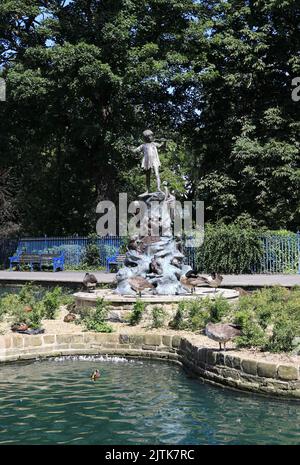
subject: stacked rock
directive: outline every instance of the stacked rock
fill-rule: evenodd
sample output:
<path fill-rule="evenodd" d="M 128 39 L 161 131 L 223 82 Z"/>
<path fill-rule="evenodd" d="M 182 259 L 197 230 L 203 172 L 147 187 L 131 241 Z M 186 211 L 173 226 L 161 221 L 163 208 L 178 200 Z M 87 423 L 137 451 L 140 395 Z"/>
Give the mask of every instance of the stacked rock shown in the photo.
<path fill-rule="evenodd" d="M 175 239 L 172 232 L 172 226 L 174 218 L 175 205 L 176 201 L 174 196 L 170 194 L 166 189 L 165 193 L 161 192 L 147 193 L 139 196 L 138 209 L 140 215 L 139 222 L 139 234 L 132 235 L 129 243 L 123 268 L 121 268 L 117 274 L 117 288 L 115 292 L 122 295 L 139 295 L 143 294 L 154 295 L 173 295 L 186 294 L 190 291 L 183 287 L 180 281 L 181 276 L 185 275 L 192 268 L 184 263 L 184 256 L 182 252 L 182 245 L 179 236 Z"/>

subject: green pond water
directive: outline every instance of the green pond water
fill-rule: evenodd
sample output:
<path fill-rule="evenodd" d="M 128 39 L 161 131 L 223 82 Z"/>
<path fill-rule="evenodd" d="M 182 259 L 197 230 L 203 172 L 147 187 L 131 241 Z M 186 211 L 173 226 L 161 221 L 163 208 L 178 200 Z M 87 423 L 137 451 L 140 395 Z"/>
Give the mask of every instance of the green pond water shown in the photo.
<path fill-rule="evenodd" d="M 180 367 L 161 362 L 104 360 L 52 360 L 25 364 L 1 365 L 0 373 L 0 444 L 101 444 L 105 445 L 166 444 L 300 444 L 300 404 L 275 400 L 249 395 L 211 386 L 188 377 Z M 93 368 L 99 368 L 103 374 L 95 383 L 89 379 Z"/>

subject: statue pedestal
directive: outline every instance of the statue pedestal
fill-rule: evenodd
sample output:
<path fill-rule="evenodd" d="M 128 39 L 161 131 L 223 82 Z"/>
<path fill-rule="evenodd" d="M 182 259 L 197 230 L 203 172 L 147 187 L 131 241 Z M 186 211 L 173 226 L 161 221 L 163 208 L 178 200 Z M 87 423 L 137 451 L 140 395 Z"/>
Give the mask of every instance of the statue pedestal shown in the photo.
<path fill-rule="evenodd" d="M 140 233 L 132 238 L 128 248 L 125 261 L 125 266 L 117 274 L 117 286 L 116 293 L 122 295 L 136 295 L 141 293 L 145 295 L 186 295 L 191 292 L 181 285 L 180 279 L 187 271 L 192 270 L 190 266 L 184 264 L 184 255 L 178 250 L 178 242 L 173 238 L 172 231 L 172 210 L 175 197 L 170 195 L 166 190 L 166 193 L 160 192 L 146 193 L 139 196 L 139 201 L 145 203 L 139 207 L 144 214 L 140 221 Z"/>

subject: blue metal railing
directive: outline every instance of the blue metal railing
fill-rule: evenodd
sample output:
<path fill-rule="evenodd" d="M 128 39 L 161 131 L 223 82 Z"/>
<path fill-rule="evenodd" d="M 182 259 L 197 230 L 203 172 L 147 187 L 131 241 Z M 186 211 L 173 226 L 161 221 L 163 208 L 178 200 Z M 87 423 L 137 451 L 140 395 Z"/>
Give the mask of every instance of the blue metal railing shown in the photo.
<path fill-rule="evenodd" d="M 71 237 L 44 237 L 36 238 L 21 238 L 18 242 L 14 241 L 7 242 L 2 244 L 2 256 L 9 256 L 7 251 L 4 251 L 5 247 L 9 247 L 9 255 L 17 250 L 29 253 L 55 253 L 64 252 L 66 265 L 80 265 L 84 256 L 87 245 L 93 243 L 97 245 L 99 251 L 100 265 L 105 266 L 107 257 L 118 254 L 120 248 L 123 242 L 123 238 L 115 236 L 108 236 L 104 238 L 90 239 L 91 238 L 77 236 Z M 263 255 L 259 263 L 256 263 L 252 270 L 253 273 L 300 273 L 300 231 L 297 234 L 285 235 L 268 234 L 261 236 L 263 251 Z M 184 250 L 186 258 L 185 262 L 195 269 L 196 257 L 196 249 L 187 246 Z M 5 260 L 0 263 L 5 266 Z"/>
<path fill-rule="evenodd" d="M 100 265 L 105 266 L 106 261 L 106 257 L 117 253 L 123 241 L 121 237 L 110 237 L 91 239 L 84 237 L 74 236 L 76 237 L 48 237 L 47 236 L 40 238 L 23 238 L 19 240 L 18 247 L 18 251 L 29 253 L 55 253 L 64 252 L 65 258 L 65 264 L 79 266 L 83 259 L 86 249 L 89 244 L 96 244 L 98 248 L 99 252 Z"/>
<path fill-rule="evenodd" d="M 285 235 L 267 234 L 261 237 L 263 248 L 263 255 L 259 263 L 258 263 L 253 267 L 252 272 L 255 273 L 300 273 L 300 232 L 295 233 L 297 234 Z"/>

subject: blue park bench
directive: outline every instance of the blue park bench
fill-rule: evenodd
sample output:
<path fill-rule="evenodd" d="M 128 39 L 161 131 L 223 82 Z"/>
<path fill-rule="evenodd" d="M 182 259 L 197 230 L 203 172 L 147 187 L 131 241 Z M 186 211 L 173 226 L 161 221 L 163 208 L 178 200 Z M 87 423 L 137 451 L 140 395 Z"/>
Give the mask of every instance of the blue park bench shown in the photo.
<path fill-rule="evenodd" d="M 59 255 L 51 254 L 44 254 L 40 253 L 30 254 L 22 252 L 17 251 L 15 255 L 9 258 L 10 264 L 10 271 L 12 271 L 13 266 L 16 265 L 19 269 L 21 265 L 30 265 L 30 271 L 34 271 L 34 266 L 38 266 L 41 271 L 43 266 L 53 266 L 53 272 L 56 272 L 59 268 L 62 272 L 64 269 L 64 252 Z"/>

